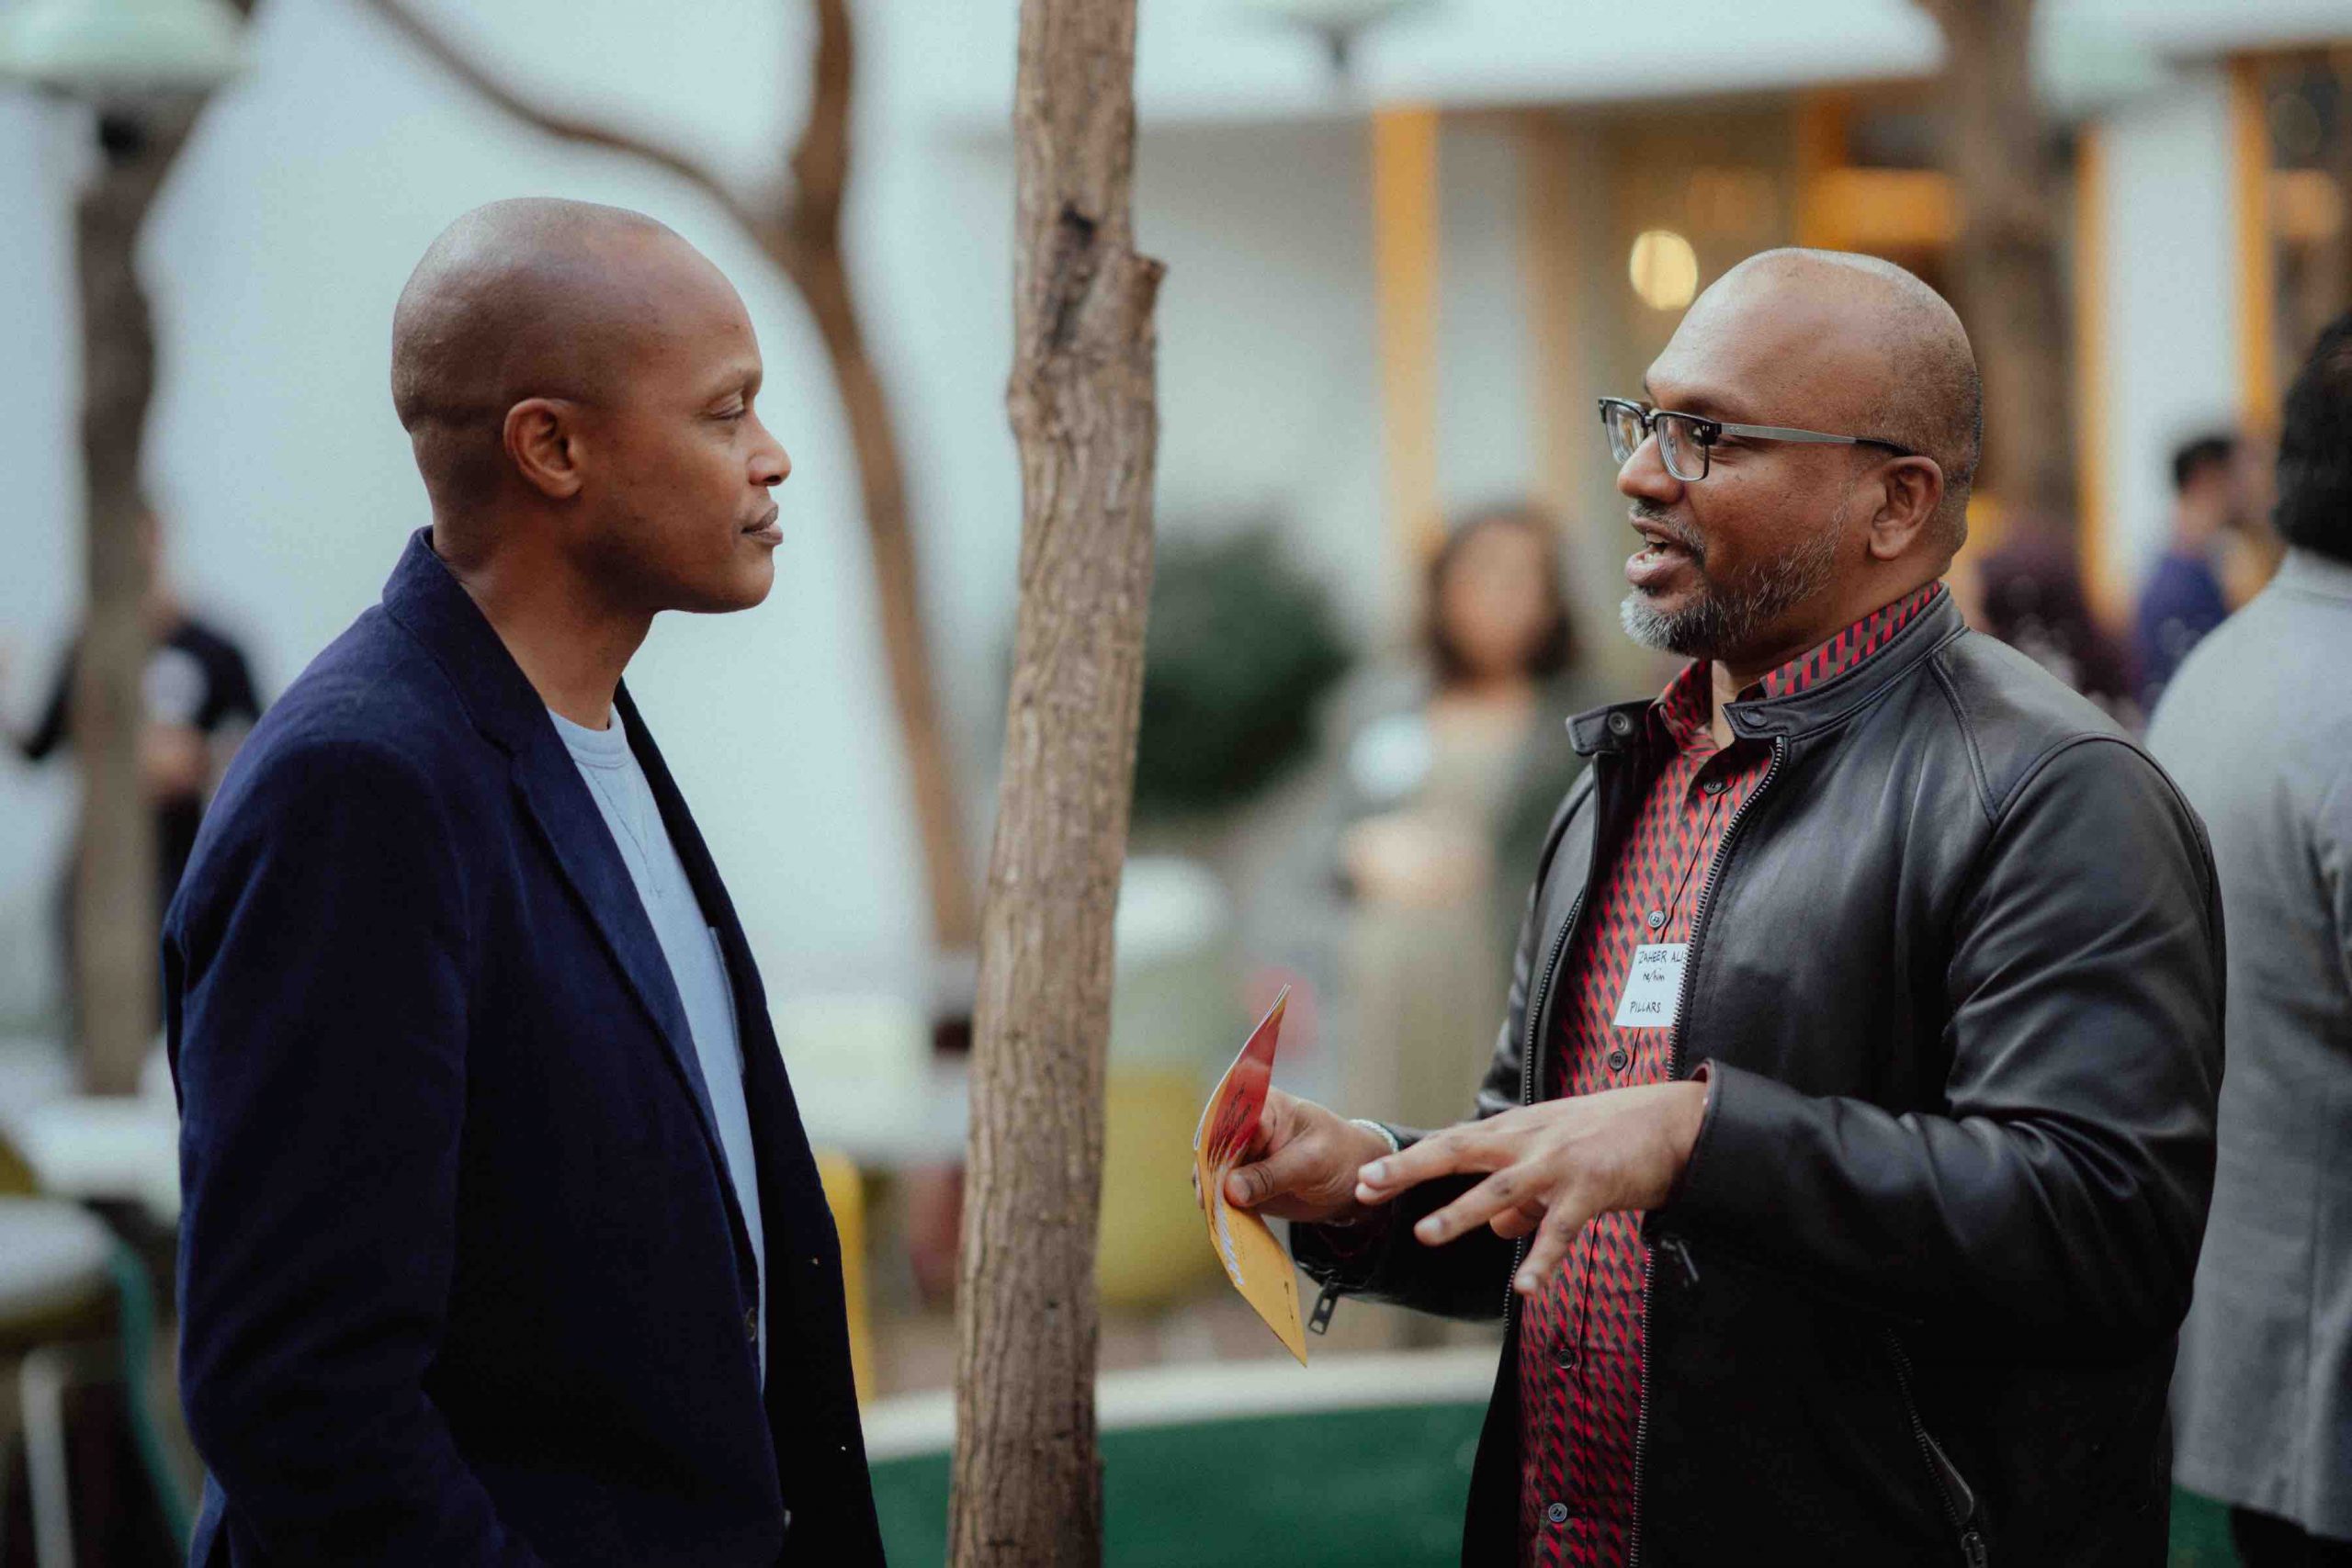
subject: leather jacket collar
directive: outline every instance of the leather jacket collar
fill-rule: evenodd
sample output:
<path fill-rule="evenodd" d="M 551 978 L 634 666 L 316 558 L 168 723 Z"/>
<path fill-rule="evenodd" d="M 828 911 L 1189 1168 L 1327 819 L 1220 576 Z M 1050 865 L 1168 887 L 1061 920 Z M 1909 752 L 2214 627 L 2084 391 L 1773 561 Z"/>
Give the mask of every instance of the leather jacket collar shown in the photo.
<path fill-rule="evenodd" d="M 1726 710 L 1731 728 L 1741 738 L 1754 739 L 1799 737 L 1839 724 L 1915 671 L 1929 656 L 1968 628 L 1950 592 L 1940 593 L 1878 652 L 1842 674 L 1785 697 L 1736 701 Z M 1572 744 L 1580 755 L 1631 751 L 1640 746 L 1647 731 L 1647 716 L 1657 699 L 1648 698 L 1602 706 L 1568 719 Z"/>

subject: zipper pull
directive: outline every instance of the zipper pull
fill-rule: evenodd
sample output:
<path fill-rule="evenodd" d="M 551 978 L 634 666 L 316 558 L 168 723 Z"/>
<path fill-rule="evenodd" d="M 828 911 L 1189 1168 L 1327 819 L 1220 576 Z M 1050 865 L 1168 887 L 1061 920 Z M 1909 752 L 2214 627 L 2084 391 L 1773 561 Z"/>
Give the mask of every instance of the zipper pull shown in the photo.
<path fill-rule="evenodd" d="M 1700 1274 L 1684 1241 L 1678 1236 L 1668 1235 L 1660 1238 L 1659 1246 L 1674 1258 L 1683 1277 L 1686 1286 L 1694 1286 L 1699 1282 Z"/>
<path fill-rule="evenodd" d="M 1307 1326 L 1309 1332 L 1319 1336 L 1326 1335 L 1340 1294 L 1337 1285 L 1327 1283 L 1322 1289 L 1313 1307 Z"/>
<path fill-rule="evenodd" d="M 1983 1533 L 1973 1528 L 1964 1532 L 1962 1538 L 1962 1544 L 1965 1560 L 1970 1568 L 1985 1568 L 1988 1562 L 1988 1551 Z"/>

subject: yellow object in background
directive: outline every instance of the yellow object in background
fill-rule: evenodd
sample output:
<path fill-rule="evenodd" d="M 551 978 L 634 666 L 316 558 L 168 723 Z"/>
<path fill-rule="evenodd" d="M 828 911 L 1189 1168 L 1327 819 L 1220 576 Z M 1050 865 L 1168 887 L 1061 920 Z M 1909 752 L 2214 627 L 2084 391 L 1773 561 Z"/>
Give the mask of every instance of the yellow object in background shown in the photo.
<path fill-rule="evenodd" d="M 1107 1076 L 1105 1157 L 1096 1274 L 1102 1303 L 1111 1310 L 1148 1311 L 1162 1308 L 1192 1294 L 1213 1272 L 1196 1244 L 1200 1217 L 1188 1191 L 1192 1153 L 1185 1129 L 1198 1099 L 1199 1076 L 1173 1068 L 1123 1067 L 1114 1064 Z"/>
<path fill-rule="evenodd" d="M 851 1158 L 835 1151 L 818 1151 L 815 1157 L 828 1205 L 832 1213 L 841 1250 L 845 1307 L 854 1382 L 861 1404 L 870 1403 L 876 1395 L 872 1325 L 866 1281 L 865 1206 L 862 1175 Z"/>

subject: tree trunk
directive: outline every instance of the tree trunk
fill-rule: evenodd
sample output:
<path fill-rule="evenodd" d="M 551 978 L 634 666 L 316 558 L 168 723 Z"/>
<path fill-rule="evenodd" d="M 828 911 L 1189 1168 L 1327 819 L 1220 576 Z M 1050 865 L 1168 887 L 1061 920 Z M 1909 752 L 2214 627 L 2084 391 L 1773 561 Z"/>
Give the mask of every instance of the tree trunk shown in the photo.
<path fill-rule="evenodd" d="M 135 270 L 135 246 L 153 199 L 194 121 L 193 107 L 153 116 L 142 126 L 109 118 L 101 131 L 106 161 L 77 206 L 77 265 L 85 373 L 81 431 L 86 495 L 85 621 L 76 654 L 69 729 L 82 787 L 72 908 L 72 997 L 83 1086 L 91 1094 L 133 1093 L 155 1029 L 158 936 L 154 821 L 141 779 L 139 747 L 143 720 L 142 678 L 151 641 L 142 605 L 150 585 L 139 537 L 141 515 L 141 456 L 144 423 L 155 380 L 155 345 L 151 312 Z"/>
<path fill-rule="evenodd" d="M 2040 527 L 2071 535 L 2075 498 L 2072 467 L 2068 308 L 2057 235 L 2057 201 L 2044 118 L 2035 96 L 2029 54 L 2035 0 L 1926 0 L 1945 36 L 1943 156 L 1959 191 L 1963 227 L 1957 249 L 1960 300 L 1984 378 L 1986 436 L 1983 488 Z"/>
<path fill-rule="evenodd" d="M 1133 252 L 1129 204 L 1134 133 L 1135 0 L 1023 0 L 1016 100 L 1015 360 L 1007 399 L 1020 452 L 1024 501 L 1020 599 L 999 817 L 983 917 L 968 1184 L 963 1228 L 950 1556 L 956 1568 L 1070 1568 L 1101 1561 L 1101 1487 L 1093 1403 L 1098 1327 L 1093 1280 L 1102 1146 L 1102 1072 L 1112 974 L 1112 925 L 1128 824 L 1151 554 L 1150 492 L 1156 437 L 1152 310 L 1161 267 Z"/>

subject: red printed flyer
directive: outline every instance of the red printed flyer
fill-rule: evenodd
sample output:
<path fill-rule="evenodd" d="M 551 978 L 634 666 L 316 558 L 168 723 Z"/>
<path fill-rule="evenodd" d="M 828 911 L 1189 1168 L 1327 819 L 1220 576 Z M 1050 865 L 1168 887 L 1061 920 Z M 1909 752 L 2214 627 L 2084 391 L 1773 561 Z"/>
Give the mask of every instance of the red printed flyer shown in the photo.
<path fill-rule="evenodd" d="M 1225 1180 L 1254 1137 L 1265 1100 L 1288 992 L 1285 987 L 1208 1099 L 1196 1132 L 1194 1149 L 1199 1192 L 1214 1247 L 1233 1285 L 1303 1365 L 1306 1359 L 1293 1261 L 1263 1220 L 1252 1212 L 1232 1208 L 1225 1198 Z"/>

